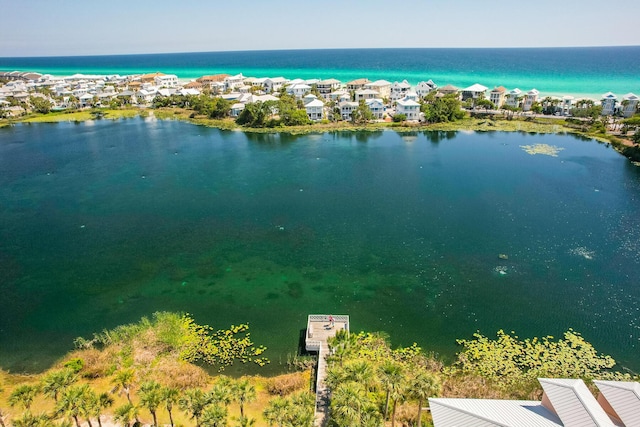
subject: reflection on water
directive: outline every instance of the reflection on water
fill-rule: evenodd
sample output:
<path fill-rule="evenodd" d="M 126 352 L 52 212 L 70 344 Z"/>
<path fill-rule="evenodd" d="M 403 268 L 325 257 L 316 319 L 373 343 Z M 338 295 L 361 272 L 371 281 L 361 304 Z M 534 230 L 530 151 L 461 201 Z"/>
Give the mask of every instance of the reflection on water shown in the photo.
<path fill-rule="evenodd" d="M 191 312 L 198 321 L 218 328 L 249 321 L 255 342 L 267 344 L 273 364 L 265 372 L 277 372 L 288 353 L 295 352 L 308 313 L 349 313 L 354 329 L 387 330 L 397 345 L 415 342 L 450 357 L 456 350 L 455 340 L 477 331 L 516 330 L 520 336 L 558 334 L 570 327 L 582 332 L 600 350 L 637 369 L 636 350 L 639 337 L 640 292 L 634 280 L 640 262 L 639 175 L 621 156 L 594 142 L 563 136 L 498 133 L 469 135 L 450 132 L 342 132 L 301 136 L 220 131 L 181 123 L 135 119 L 116 122 L 96 121 L 91 127 L 71 124 L 19 126 L 0 130 L 0 290 L 4 304 L 0 314 L 0 366 L 14 370 L 40 370 L 71 347 L 73 338 L 133 320 L 161 309 Z M 556 157 L 527 155 L 518 146 L 547 144 L 563 148 Z"/>

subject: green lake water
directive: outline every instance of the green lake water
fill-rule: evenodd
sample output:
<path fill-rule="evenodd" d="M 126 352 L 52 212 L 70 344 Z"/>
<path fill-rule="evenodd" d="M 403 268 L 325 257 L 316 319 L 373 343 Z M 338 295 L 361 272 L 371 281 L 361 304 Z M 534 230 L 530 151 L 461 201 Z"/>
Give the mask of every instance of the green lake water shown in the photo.
<path fill-rule="evenodd" d="M 351 314 L 352 330 L 387 331 L 395 345 L 417 344 L 451 358 L 456 350 L 455 338 L 467 338 L 477 330 L 490 335 L 502 328 L 522 336 L 558 335 L 572 327 L 625 366 L 640 370 L 640 289 L 637 278 L 640 265 L 640 170 L 606 145 L 566 135 L 536 135 L 520 133 L 331 133 L 296 137 L 225 132 L 183 123 L 139 119 L 16 126 L 0 129 L 0 366 L 11 371 L 39 371 L 73 348 L 73 339 L 163 310 L 190 312 L 198 322 L 221 328 L 248 321 L 255 342 L 266 345 L 272 363 L 263 373 L 281 372 L 288 353 L 297 352 L 300 334 L 310 313 Z M 548 144 L 562 148 L 557 157 L 526 154 L 521 145 Z"/>

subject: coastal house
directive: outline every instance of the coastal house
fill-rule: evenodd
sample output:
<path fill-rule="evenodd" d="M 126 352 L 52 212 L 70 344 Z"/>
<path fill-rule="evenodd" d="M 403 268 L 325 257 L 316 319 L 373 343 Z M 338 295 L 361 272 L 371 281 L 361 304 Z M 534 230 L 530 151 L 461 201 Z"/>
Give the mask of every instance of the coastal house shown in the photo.
<path fill-rule="evenodd" d="M 288 93 L 294 96 L 298 99 L 302 99 L 306 94 L 310 92 L 311 88 L 312 87 L 308 85 L 303 83 L 298 83 L 300 84 L 295 84 L 287 87 L 287 93 Z"/>
<path fill-rule="evenodd" d="M 332 101 L 336 102 L 347 101 L 351 100 L 351 97 L 349 92 L 343 89 L 342 89 L 331 92 L 329 95 L 329 99 Z"/>
<path fill-rule="evenodd" d="M 346 83 L 346 87 L 348 91 L 354 91 L 362 89 L 364 89 L 364 86 L 370 82 L 368 79 L 364 78 L 360 78 Z"/>
<path fill-rule="evenodd" d="M 176 75 L 172 74 L 167 74 L 169 75 L 161 75 L 157 76 L 154 78 L 154 82 L 155 86 L 160 87 L 169 88 L 173 88 L 178 86 L 178 78 Z"/>
<path fill-rule="evenodd" d="M 342 119 L 345 120 L 349 121 L 351 120 L 353 111 L 357 109 L 360 103 L 356 102 L 348 101 L 343 101 L 338 104 L 338 105 Z"/>
<path fill-rule="evenodd" d="M 505 104 L 506 105 L 513 108 L 520 108 L 522 99 L 523 98 L 522 93 L 522 91 L 518 88 L 514 88 L 507 94 Z"/>
<path fill-rule="evenodd" d="M 268 78 L 264 79 L 263 84 L 264 91 L 267 93 L 271 93 L 278 92 L 286 84 L 288 80 L 283 77 L 275 77 L 273 78 Z"/>
<path fill-rule="evenodd" d="M 613 115 L 615 112 L 617 101 L 616 95 L 611 92 L 602 95 L 601 103 L 602 107 L 602 115 L 605 116 Z"/>
<path fill-rule="evenodd" d="M 622 99 L 621 105 L 622 107 L 621 114 L 626 118 L 633 116 L 637 111 L 640 98 L 636 95 L 632 93 L 627 93 L 629 94 L 624 95 Z"/>
<path fill-rule="evenodd" d="M 157 90 L 154 88 L 155 89 L 148 88 L 150 89 L 141 89 L 135 93 L 135 96 L 138 104 L 150 104 L 153 100 L 157 94 Z"/>
<path fill-rule="evenodd" d="M 486 96 L 486 92 L 488 88 L 477 83 L 473 85 L 466 88 L 462 90 L 462 100 L 472 99 L 473 100 L 484 99 Z"/>
<path fill-rule="evenodd" d="M 365 104 L 371 111 L 375 119 L 383 119 L 385 110 L 385 106 L 384 105 L 383 100 L 374 98 L 375 99 L 369 99 L 365 100 Z"/>
<path fill-rule="evenodd" d="M 534 103 L 537 102 L 539 95 L 539 91 L 535 88 L 529 91 L 528 91 L 524 98 L 523 106 L 522 107 L 523 111 L 530 111 Z"/>
<path fill-rule="evenodd" d="M 320 80 L 320 81 L 316 83 L 316 87 L 318 91 L 325 99 L 329 99 L 329 95 L 334 91 L 339 89 L 341 87 L 341 83 L 339 80 L 331 78 L 331 79 Z"/>
<path fill-rule="evenodd" d="M 324 103 L 320 100 L 316 98 L 307 103 L 306 103 L 304 107 L 308 116 L 310 120 L 315 121 L 322 120 L 324 117 Z"/>
<path fill-rule="evenodd" d="M 225 91 L 234 91 L 238 88 L 244 85 L 244 77 L 241 73 L 236 75 L 232 76 L 225 77 L 223 83 L 224 81 L 225 87 Z"/>
<path fill-rule="evenodd" d="M 447 84 L 447 85 L 441 88 L 437 89 L 438 93 L 444 95 L 448 95 L 459 94 L 460 90 L 457 87 L 450 84 Z"/>
<path fill-rule="evenodd" d="M 420 98 L 423 98 L 431 92 L 437 89 L 437 85 L 431 80 L 427 80 L 429 81 L 423 81 L 419 82 L 417 86 L 415 91 Z"/>
<path fill-rule="evenodd" d="M 541 401 L 531 400 L 467 399 L 461 398 L 429 398 L 429 403 L 435 427 L 474 426 L 489 426 L 514 427 L 518 426 L 545 427 L 578 427 L 591 426 L 595 427 L 634 426 L 640 425 L 640 383 L 616 381 L 593 381 L 600 392 L 597 399 L 591 393 L 585 383 L 580 379 L 547 379 L 538 379 L 544 391 Z"/>
<path fill-rule="evenodd" d="M 386 99 L 390 98 L 391 90 L 391 83 L 385 80 L 377 80 L 377 81 L 366 83 L 363 88 L 378 92 L 379 98 Z"/>
<path fill-rule="evenodd" d="M 245 104 L 243 103 L 233 103 L 231 107 L 230 112 L 230 116 L 236 119 L 245 108 Z"/>
<path fill-rule="evenodd" d="M 401 82 L 395 82 L 391 85 L 390 90 L 390 101 L 396 101 L 405 97 L 410 90 L 411 86 L 406 79 Z"/>
<path fill-rule="evenodd" d="M 575 98 L 572 96 L 568 95 L 562 97 L 561 100 L 560 104 L 561 112 L 562 115 L 567 116 L 571 114 L 571 110 L 574 108 L 574 104 Z"/>
<path fill-rule="evenodd" d="M 140 76 L 140 81 L 143 83 L 148 83 L 155 84 L 155 81 L 156 77 L 164 76 L 165 74 L 163 73 L 158 72 L 154 73 L 146 74 Z M 73 81 L 73 79 L 77 80 L 82 79 L 86 76 L 80 75 L 75 75 L 70 77 Z"/>
<path fill-rule="evenodd" d="M 381 95 L 378 91 L 370 89 L 361 89 L 356 91 L 355 92 L 355 100 L 356 102 L 363 101 L 370 99 L 380 98 L 382 96 Z"/>
<path fill-rule="evenodd" d="M 228 74 L 219 74 L 215 75 L 206 75 L 195 80 L 200 83 L 205 87 L 208 87 L 212 93 L 216 94 L 224 92 L 226 87 L 225 82 L 226 77 L 227 78 L 231 76 Z"/>
<path fill-rule="evenodd" d="M 407 121 L 418 121 L 420 116 L 420 104 L 412 100 L 402 99 L 397 101 L 396 106 L 396 114 L 404 114 Z"/>
<path fill-rule="evenodd" d="M 505 102 L 506 92 L 506 88 L 502 86 L 498 86 L 500 87 L 495 87 L 490 93 L 489 100 L 494 104 L 496 108 L 501 108 Z"/>

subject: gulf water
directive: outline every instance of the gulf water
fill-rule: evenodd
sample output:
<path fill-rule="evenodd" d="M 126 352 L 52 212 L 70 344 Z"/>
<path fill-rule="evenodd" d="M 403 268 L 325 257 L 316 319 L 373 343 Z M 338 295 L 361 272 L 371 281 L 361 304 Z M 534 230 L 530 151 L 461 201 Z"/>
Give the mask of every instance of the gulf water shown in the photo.
<path fill-rule="evenodd" d="M 479 83 L 491 88 L 502 85 L 509 89 L 518 87 L 525 92 L 535 87 L 544 95 L 563 95 L 586 96 L 597 99 L 610 90 L 620 97 L 629 92 L 640 93 L 640 46 L 618 47 L 547 48 L 427 49 L 352 49 L 253 51 L 76 57 L 0 58 L 0 70 L 8 71 L 19 70 L 64 75 L 79 73 L 92 74 L 120 74 L 124 75 L 159 71 L 174 74 L 183 79 L 194 79 L 204 75 L 220 73 L 237 74 L 256 77 L 278 77 L 312 79 L 336 78 L 344 82 L 357 78 L 384 79 L 392 82 L 406 79 L 412 84 L 431 79 L 440 86 L 451 84 L 462 88 Z"/>
<path fill-rule="evenodd" d="M 558 336 L 570 327 L 580 332 L 602 352 L 613 355 L 621 365 L 638 370 L 640 291 L 637 279 L 640 257 L 640 170 L 606 145 L 572 136 L 513 133 L 415 132 L 332 133 L 301 136 L 228 132 L 177 122 L 140 118 L 116 121 L 20 125 L 0 129 L 0 367 L 14 371 L 39 371 L 73 348 L 73 340 L 163 310 L 190 312 L 198 322 L 218 328 L 249 321 L 253 341 L 266 345 L 272 364 L 263 373 L 281 372 L 288 353 L 297 352 L 300 334 L 310 313 L 350 314 L 353 330 L 386 331 L 396 346 L 414 343 L 451 359 L 457 350 L 455 339 L 469 337 L 477 330 L 490 336 L 501 328 L 525 336 Z M 558 148 L 557 157 L 528 154 L 522 146 L 547 144 Z"/>

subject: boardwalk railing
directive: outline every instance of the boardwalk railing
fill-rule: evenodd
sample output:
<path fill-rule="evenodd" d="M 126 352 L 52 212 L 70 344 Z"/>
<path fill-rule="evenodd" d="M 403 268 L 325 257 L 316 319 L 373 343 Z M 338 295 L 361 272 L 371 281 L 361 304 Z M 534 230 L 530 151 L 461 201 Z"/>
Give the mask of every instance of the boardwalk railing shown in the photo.
<path fill-rule="evenodd" d="M 327 340 L 335 335 L 337 331 L 342 329 L 349 331 L 349 315 L 332 315 L 334 325 L 330 325 L 330 315 L 308 315 L 307 328 L 305 338 L 305 346 L 307 351 L 318 351 L 318 357 L 316 383 L 316 401 L 314 417 L 316 426 L 320 427 L 326 425 L 328 419 L 329 391 L 326 387 L 324 382 L 326 375 L 326 359 L 329 349 Z"/>

